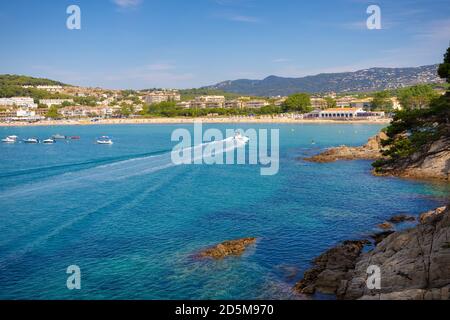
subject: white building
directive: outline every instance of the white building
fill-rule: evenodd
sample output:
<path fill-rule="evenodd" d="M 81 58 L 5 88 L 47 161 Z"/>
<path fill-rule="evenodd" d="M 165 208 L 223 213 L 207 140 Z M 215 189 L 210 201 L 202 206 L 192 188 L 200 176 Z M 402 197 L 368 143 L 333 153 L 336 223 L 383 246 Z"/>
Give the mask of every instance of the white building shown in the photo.
<path fill-rule="evenodd" d="M 3 106 L 15 106 L 29 108 L 37 108 L 37 104 L 34 103 L 34 99 L 30 97 L 12 97 L 10 98 L 0 98 L 0 105 Z"/>
<path fill-rule="evenodd" d="M 38 84 L 37 89 L 44 90 L 51 92 L 58 92 L 62 90 L 63 88 L 62 86 L 58 85 L 39 85 Z"/>
<path fill-rule="evenodd" d="M 16 112 L 16 116 L 22 118 L 27 118 L 34 117 L 36 116 L 36 112 L 32 110 L 20 109 L 19 108 Z"/>
<path fill-rule="evenodd" d="M 319 116 L 320 118 L 331 119 L 349 119 L 358 117 L 359 115 L 364 113 L 364 110 L 361 108 L 331 108 L 321 111 L 320 110 Z"/>
<path fill-rule="evenodd" d="M 40 102 L 38 103 L 46 105 L 49 107 L 53 106 L 54 105 L 60 105 L 65 102 L 69 102 L 72 103 L 74 102 L 73 99 L 42 99 L 38 101 Z"/>

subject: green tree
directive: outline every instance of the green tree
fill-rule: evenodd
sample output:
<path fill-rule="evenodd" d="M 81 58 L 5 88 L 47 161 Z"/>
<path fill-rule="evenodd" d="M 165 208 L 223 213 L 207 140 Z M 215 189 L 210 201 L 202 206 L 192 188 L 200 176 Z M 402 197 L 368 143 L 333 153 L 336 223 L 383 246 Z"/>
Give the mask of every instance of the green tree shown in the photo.
<path fill-rule="evenodd" d="M 421 109 L 428 108 L 433 99 L 437 98 L 438 94 L 433 90 L 431 86 L 427 85 L 416 85 L 411 87 L 402 89 L 399 90 L 398 95 L 399 100 L 403 108 L 408 109 Z"/>
<path fill-rule="evenodd" d="M 334 108 L 338 105 L 337 104 L 336 100 L 330 97 L 325 97 L 326 104 L 327 108 Z"/>
<path fill-rule="evenodd" d="M 393 104 L 391 100 L 391 96 L 389 92 L 387 91 L 382 91 L 380 92 L 376 92 L 373 97 L 372 106 L 372 110 L 391 111 L 392 111 L 393 107 Z"/>
<path fill-rule="evenodd" d="M 64 101 L 63 103 L 62 101 L 61 107 L 68 107 L 73 105 L 73 103 L 68 101 Z"/>
<path fill-rule="evenodd" d="M 58 111 L 58 108 L 54 105 L 50 107 L 46 115 L 47 118 L 51 118 L 53 119 L 60 118 L 61 116 Z"/>
<path fill-rule="evenodd" d="M 311 111 L 311 106 L 310 95 L 306 93 L 298 93 L 292 95 L 288 97 L 282 105 L 282 108 L 284 112 L 290 112 L 294 111 L 304 113 Z"/>
<path fill-rule="evenodd" d="M 438 74 L 441 78 L 446 79 L 447 83 L 450 83 L 450 46 L 447 50 L 447 51 L 444 56 L 444 60 L 442 64 L 440 64 L 438 70 Z"/>

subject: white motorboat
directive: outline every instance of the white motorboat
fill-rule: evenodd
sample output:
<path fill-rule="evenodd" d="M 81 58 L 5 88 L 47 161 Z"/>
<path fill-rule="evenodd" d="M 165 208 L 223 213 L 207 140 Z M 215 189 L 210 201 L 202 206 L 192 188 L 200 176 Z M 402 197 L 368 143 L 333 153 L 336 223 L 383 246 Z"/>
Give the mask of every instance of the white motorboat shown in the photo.
<path fill-rule="evenodd" d="M 245 136 L 244 136 L 238 131 L 236 131 L 234 136 L 233 139 L 237 145 L 238 144 L 244 145 L 247 144 L 249 142 L 249 138 Z"/>
<path fill-rule="evenodd" d="M 24 139 L 23 142 L 26 143 L 31 144 L 35 144 L 39 143 L 39 139 L 35 138 L 27 138 L 29 139 Z"/>
<path fill-rule="evenodd" d="M 2 138 L 2 142 L 7 143 L 14 143 L 16 142 L 18 137 L 13 135 L 11 136 L 9 136 L 3 139 Z"/>
<path fill-rule="evenodd" d="M 60 134 L 56 134 L 52 136 L 52 139 L 58 139 L 62 140 L 68 138 L 65 136 Z"/>
<path fill-rule="evenodd" d="M 55 139 L 51 138 L 47 139 L 46 139 L 42 141 L 44 145 L 45 144 L 54 144 L 56 142 Z"/>
<path fill-rule="evenodd" d="M 96 144 L 112 145 L 113 143 L 112 139 L 107 136 L 103 136 L 99 138 L 98 138 L 96 142 L 98 143 Z"/>

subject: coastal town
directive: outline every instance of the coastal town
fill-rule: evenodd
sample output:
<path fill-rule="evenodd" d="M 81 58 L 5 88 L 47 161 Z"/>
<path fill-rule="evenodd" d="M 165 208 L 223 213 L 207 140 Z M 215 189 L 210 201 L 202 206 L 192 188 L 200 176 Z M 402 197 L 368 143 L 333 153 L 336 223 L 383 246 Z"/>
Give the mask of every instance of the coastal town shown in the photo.
<path fill-rule="evenodd" d="M 276 96 L 264 97 L 242 96 L 237 94 L 209 92 L 196 89 L 191 90 L 157 89 L 135 91 L 133 90 L 107 90 L 99 88 L 89 88 L 65 85 L 34 85 L 26 84 L 20 86 L 21 91 L 33 93 L 27 96 L 0 97 L 0 123 L 5 124 L 34 124 L 61 121 L 68 123 L 110 122 L 119 119 L 123 122 L 127 119 L 137 121 L 162 121 L 162 118 L 194 118 L 199 117 L 210 119 L 238 118 L 252 120 L 277 118 L 295 121 L 322 121 L 326 120 L 339 121 L 378 121 L 389 120 L 395 111 L 404 108 L 401 98 L 391 94 L 383 94 L 381 99 L 376 94 L 338 94 L 333 92 L 320 94 L 311 94 L 301 93 L 290 96 Z M 435 89 L 431 90 L 437 95 L 443 94 L 444 90 Z"/>

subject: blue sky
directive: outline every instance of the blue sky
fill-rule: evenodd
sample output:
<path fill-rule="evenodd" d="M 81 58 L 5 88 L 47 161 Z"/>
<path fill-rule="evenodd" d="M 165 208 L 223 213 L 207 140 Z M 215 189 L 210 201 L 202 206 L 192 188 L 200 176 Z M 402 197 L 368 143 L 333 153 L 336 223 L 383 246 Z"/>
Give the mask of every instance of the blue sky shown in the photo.
<path fill-rule="evenodd" d="M 242 78 L 261 79 L 270 75 L 296 77 L 326 72 L 352 71 L 376 66 L 393 67 L 415 66 L 438 63 L 450 41 L 450 0 L 395 0 L 374 2 L 362 0 L 311 1 L 297 0 L 52 0 L 15 0 L 0 2 L 0 72 L 46 77 L 78 85 L 136 89 L 158 87 L 189 88 Z M 81 8 L 81 30 L 67 30 L 66 25 L 66 8 L 73 3 Z M 367 8 L 371 3 L 381 7 L 382 30 L 366 29 Z"/>

